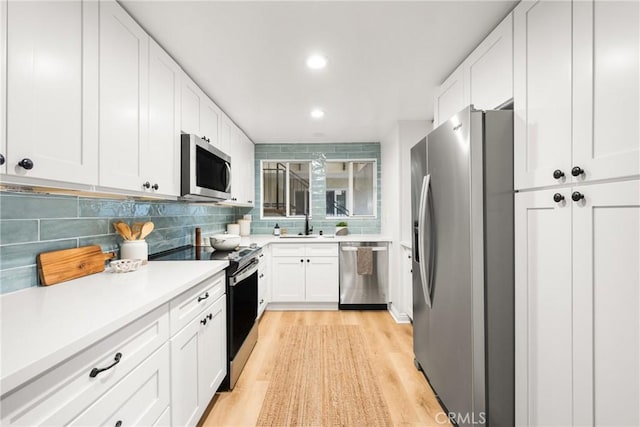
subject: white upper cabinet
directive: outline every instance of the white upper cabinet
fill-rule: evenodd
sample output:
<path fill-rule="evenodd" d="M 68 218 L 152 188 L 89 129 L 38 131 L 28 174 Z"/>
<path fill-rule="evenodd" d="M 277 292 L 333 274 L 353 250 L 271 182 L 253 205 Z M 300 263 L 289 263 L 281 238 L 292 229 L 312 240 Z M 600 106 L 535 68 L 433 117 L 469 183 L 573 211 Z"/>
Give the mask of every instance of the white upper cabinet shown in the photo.
<path fill-rule="evenodd" d="M 573 48 L 573 156 L 572 167 L 579 167 L 585 171 L 573 181 L 606 179 L 640 174 L 640 3 L 636 1 L 595 1 L 574 1 L 573 12 L 574 43 Z"/>
<path fill-rule="evenodd" d="M 6 13 L 7 25 L 2 24 L 3 42 L 6 30 L 7 54 L 7 127 L 7 147 L 2 149 L 8 174 L 92 185 L 98 182 L 97 98 L 98 94 L 97 46 L 98 40 L 98 4 L 73 0 L 64 2 L 41 2 L 3 1 L 0 7 Z"/>
<path fill-rule="evenodd" d="M 7 158 L 6 143 L 6 75 L 6 51 L 7 46 L 6 42 L 7 30 L 7 2 L 3 0 L 0 4 L 0 173 L 6 173 L 6 162 Z"/>
<path fill-rule="evenodd" d="M 571 67 L 572 47 L 572 6 L 570 1 L 541 1 L 523 1 L 514 11 L 514 151 L 515 187 L 519 189 L 536 187 L 565 182 L 570 175 L 572 138 L 571 117 L 572 95 Z M 554 170 L 560 170 L 564 175 L 558 179 L 554 178 Z"/>
<path fill-rule="evenodd" d="M 148 124 L 147 109 L 148 96 L 149 36 L 115 1 L 102 1 L 100 7 L 100 185 L 114 188 L 138 191 L 144 190 L 145 179 L 142 166 L 144 150 L 148 143 Z"/>
<path fill-rule="evenodd" d="M 512 14 L 509 14 L 473 52 L 464 63 L 466 100 L 465 104 L 470 104 L 479 109 L 493 109 L 513 98 L 513 21 Z"/>
<path fill-rule="evenodd" d="M 149 48 L 149 88 L 148 139 L 143 151 L 143 173 L 144 179 L 149 181 L 153 187 L 148 190 L 163 194 L 179 196 L 179 176 L 180 113 L 179 106 L 181 70 L 175 61 L 154 41 L 150 39 Z"/>
<path fill-rule="evenodd" d="M 444 122 L 450 117 L 458 112 L 466 106 L 464 86 L 464 70 L 462 64 L 452 73 L 438 89 L 436 94 L 434 106 L 434 127 Z"/>
<path fill-rule="evenodd" d="M 231 183 L 231 198 L 224 203 L 228 205 L 242 206 L 246 207 L 253 206 L 254 193 L 255 189 L 254 174 L 254 153 L 253 144 L 249 139 L 224 113 L 221 118 L 220 135 L 222 150 L 231 157 L 231 168 L 232 172 Z"/>
<path fill-rule="evenodd" d="M 201 136 L 201 119 L 200 115 L 201 107 L 204 103 L 205 96 L 199 88 L 184 72 L 182 75 L 181 90 L 181 124 L 180 128 L 183 133 L 194 134 Z"/>
<path fill-rule="evenodd" d="M 205 102 L 202 104 L 201 117 L 202 121 L 201 131 L 202 135 L 207 141 L 223 151 L 220 143 L 219 132 L 219 124 L 222 112 L 209 98 L 205 98 Z"/>
<path fill-rule="evenodd" d="M 181 131 L 185 133 L 194 134 L 206 140 L 221 149 L 220 138 L 220 133 L 219 129 L 222 112 L 184 72 L 182 75 L 181 96 Z"/>
<path fill-rule="evenodd" d="M 253 142 L 242 132 L 241 138 L 243 149 L 243 165 L 242 165 L 244 173 L 244 195 L 243 200 L 250 205 L 254 205 L 255 191 L 255 151 Z"/>
<path fill-rule="evenodd" d="M 636 176 L 640 174 L 640 53 L 640 3 L 632 1 L 542 1 L 523 1 L 514 11 L 514 155 L 515 185 L 517 189 L 534 188 L 557 184 Z"/>

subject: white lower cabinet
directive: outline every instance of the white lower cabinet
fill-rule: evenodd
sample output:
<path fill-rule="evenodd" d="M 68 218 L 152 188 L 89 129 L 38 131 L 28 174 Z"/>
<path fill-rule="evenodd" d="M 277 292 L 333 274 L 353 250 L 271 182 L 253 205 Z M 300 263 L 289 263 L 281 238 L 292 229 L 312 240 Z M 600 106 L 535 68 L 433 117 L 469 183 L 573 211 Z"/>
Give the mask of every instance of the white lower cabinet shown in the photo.
<path fill-rule="evenodd" d="M 120 426 L 151 425 L 160 418 L 169 405 L 170 384 L 169 347 L 166 342 L 164 345 L 126 377 L 94 403 L 90 408 L 70 423 L 71 426 Z"/>
<path fill-rule="evenodd" d="M 172 424 L 176 426 L 196 425 L 226 374 L 226 297 L 224 296 L 200 312 L 179 332 L 171 338 L 171 382 Z"/>
<path fill-rule="evenodd" d="M 589 185 L 516 194 L 515 210 L 516 252 L 516 426 L 553 425 L 574 426 L 593 425 L 640 425 L 640 316 L 638 310 L 640 297 L 640 180 Z"/>
<path fill-rule="evenodd" d="M 262 252 L 259 256 L 258 285 L 258 317 L 259 319 L 265 310 L 270 300 L 271 269 L 270 245 L 267 245 L 262 248 Z"/>
<path fill-rule="evenodd" d="M 334 244 L 319 244 L 295 245 L 284 244 L 272 246 L 272 302 L 308 302 L 337 303 L 339 298 L 339 273 L 338 246 Z"/>

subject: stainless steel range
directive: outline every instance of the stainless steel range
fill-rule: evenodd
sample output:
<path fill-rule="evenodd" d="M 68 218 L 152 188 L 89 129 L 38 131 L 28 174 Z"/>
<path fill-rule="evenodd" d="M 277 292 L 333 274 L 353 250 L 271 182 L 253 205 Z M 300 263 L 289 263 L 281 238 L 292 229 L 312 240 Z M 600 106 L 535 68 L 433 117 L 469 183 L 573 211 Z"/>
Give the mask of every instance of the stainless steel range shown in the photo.
<path fill-rule="evenodd" d="M 157 261 L 192 260 L 228 260 L 230 265 L 226 268 L 227 320 L 227 352 L 228 356 L 227 375 L 218 390 L 225 391 L 233 389 L 248 358 L 258 339 L 257 313 L 258 297 L 258 258 L 263 249 L 259 247 L 241 247 L 234 251 L 226 251 L 214 250 L 209 247 L 185 246 L 149 256 L 150 260 Z"/>

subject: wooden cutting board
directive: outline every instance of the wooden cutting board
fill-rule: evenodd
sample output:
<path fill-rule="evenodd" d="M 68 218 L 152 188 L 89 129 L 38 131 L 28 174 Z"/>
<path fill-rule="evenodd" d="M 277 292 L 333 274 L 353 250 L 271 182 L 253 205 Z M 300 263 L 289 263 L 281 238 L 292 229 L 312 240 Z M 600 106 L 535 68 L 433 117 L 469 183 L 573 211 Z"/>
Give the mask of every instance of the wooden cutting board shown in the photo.
<path fill-rule="evenodd" d="M 37 256 L 37 260 L 38 272 L 41 284 L 46 285 L 52 285 L 73 279 L 101 272 L 105 269 L 105 261 L 115 257 L 115 252 L 103 253 L 99 245 L 97 245 L 83 247 L 42 253 Z"/>

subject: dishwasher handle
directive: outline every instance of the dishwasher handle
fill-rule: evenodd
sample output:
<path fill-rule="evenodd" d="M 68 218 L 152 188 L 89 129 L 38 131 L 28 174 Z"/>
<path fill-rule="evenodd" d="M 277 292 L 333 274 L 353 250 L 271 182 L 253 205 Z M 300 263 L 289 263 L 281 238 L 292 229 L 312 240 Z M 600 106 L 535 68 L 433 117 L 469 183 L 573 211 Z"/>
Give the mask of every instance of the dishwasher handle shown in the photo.
<path fill-rule="evenodd" d="M 358 248 L 358 247 L 349 246 L 347 247 L 341 247 L 341 250 L 344 252 L 356 252 Z M 385 247 L 370 247 L 373 252 L 387 251 L 387 248 Z"/>

